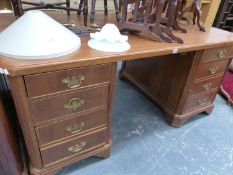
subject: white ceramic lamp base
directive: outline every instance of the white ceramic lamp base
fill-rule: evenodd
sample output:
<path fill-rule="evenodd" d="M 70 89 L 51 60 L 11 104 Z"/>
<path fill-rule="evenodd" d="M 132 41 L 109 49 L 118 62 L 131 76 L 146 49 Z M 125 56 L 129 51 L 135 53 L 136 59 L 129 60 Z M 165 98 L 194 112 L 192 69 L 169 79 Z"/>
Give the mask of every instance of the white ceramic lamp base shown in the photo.
<path fill-rule="evenodd" d="M 128 42 L 118 42 L 120 41 L 115 42 L 111 42 L 104 40 L 100 40 L 90 39 L 88 42 L 88 46 L 96 50 L 102 51 L 105 52 L 122 52 L 126 51 L 130 49 L 130 46 Z"/>
<path fill-rule="evenodd" d="M 94 49 L 105 52 L 122 52 L 126 51 L 130 49 L 130 45 L 127 41 L 129 36 L 121 35 L 118 28 L 113 24 L 105 24 L 101 30 L 100 32 L 92 33 L 90 34 L 91 38 L 88 42 L 88 46 Z"/>

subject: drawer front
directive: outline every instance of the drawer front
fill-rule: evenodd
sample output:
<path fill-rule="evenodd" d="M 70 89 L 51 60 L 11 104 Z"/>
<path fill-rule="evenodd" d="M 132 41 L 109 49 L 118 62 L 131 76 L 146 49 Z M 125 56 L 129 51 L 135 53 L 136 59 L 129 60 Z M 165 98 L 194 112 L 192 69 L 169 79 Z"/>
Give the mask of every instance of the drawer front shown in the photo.
<path fill-rule="evenodd" d="M 212 92 L 202 95 L 194 97 L 189 98 L 187 102 L 185 107 L 185 111 L 192 109 L 192 108 L 203 107 L 212 103 L 214 99 L 217 92 L 216 91 L 212 91 Z"/>
<path fill-rule="evenodd" d="M 33 75 L 25 76 L 25 82 L 27 90 L 27 93 L 29 97 L 34 97 L 48 94 L 71 89 L 78 88 L 110 81 L 111 73 L 111 64 L 106 64 L 104 65 L 100 65 L 81 68 L 67 70 L 45 73 L 37 74 Z"/>
<path fill-rule="evenodd" d="M 206 50 L 204 56 L 203 61 L 205 62 L 215 60 L 219 60 L 227 58 L 229 58 L 233 57 L 233 47 L 223 47 L 225 48 L 220 48 L 210 49 Z"/>
<path fill-rule="evenodd" d="M 190 96 L 200 93 L 207 92 L 216 88 L 218 88 L 221 82 L 222 78 L 222 76 L 218 77 L 209 79 L 199 82 L 195 83 L 190 90 L 189 94 Z"/>
<path fill-rule="evenodd" d="M 30 103 L 32 115 L 33 120 L 35 124 L 41 122 L 71 114 L 89 109 L 96 107 L 98 107 L 109 104 L 108 103 L 108 99 L 109 87 L 110 86 L 106 85 L 105 86 L 101 86 L 93 88 L 91 88 L 83 90 L 75 91 L 71 93 L 66 93 L 48 98 L 44 98 L 39 100 L 31 100 Z"/>
<path fill-rule="evenodd" d="M 48 125 L 44 125 L 40 127 L 37 127 L 36 130 L 38 141 L 41 147 L 42 145 L 61 139 L 71 136 L 84 133 L 86 131 L 90 131 L 90 130 L 100 126 L 107 126 L 107 109 L 104 109 L 99 111 L 90 113 L 85 115 L 77 116 L 73 118 L 65 120 Z"/>
<path fill-rule="evenodd" d="M 60 160 L 64 161 L 65 158 L 70 158 L 73 156 L 77 156 L 86 152 L 88 152 L 96 148 L 98 148 L 105 145 L 104 144 L 107 142 L 107 130 L 103 130 L 98 132 L 81 137 L 76 139 L 59 144 L 48 148 L 41 149 L 41 153 L 42 159 L 44 165 L 47 165 Z"/>
<path fill-rule="evenodd" d="M 229 59 L 227 59 L 219 61 L 211 62 L 202 63 L 199 67 L 197 71 L 196 76 L 197 79 L 204 78 L 210 76 L 212 76 L 224 73 L 228 65 L 229 61 Z"/>

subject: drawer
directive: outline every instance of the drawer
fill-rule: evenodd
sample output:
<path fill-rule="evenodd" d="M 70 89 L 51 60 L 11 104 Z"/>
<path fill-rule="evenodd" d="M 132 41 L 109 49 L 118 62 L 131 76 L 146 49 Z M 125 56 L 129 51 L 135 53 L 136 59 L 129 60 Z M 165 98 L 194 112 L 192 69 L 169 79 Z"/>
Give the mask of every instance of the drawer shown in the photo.
<path fill-rule="evenodd" d="M 62 121 L 47 125 L 44 125 L 40 127 L 37 127 L 36 130 L 38 141 L 40 146 L 42 146 L 45 144 L 61 139 L 71 136 L 81 134 L 85 132 L 100 126 L 107 126 L 107 109 L 103 109 L 103 110 L 98 111 L 83 115 L 80 116 L 76 116 L 70 119 L 67 119 Z"/>
<path fill-rule="evenodd" d="M 206 50 L 203 58 L 203 61 L 206 62 L 214 60 L 219 60 L 227 58 L 229 58 L 233 57 L 233 47 L 223 47 L 225 48 L 220 48 L 210 49 Z"/>
<path fill-rule="evenodd" d="M 204 78 L 210 76 L 218 75 L 219 74 L 223 74 L 227 68 L 228 64 L 230 60 L 229 59 L 225 59 L 225 60 L 216 61 L 212 62 L 201 63 L 198 68 L 196 75 L 196 79 Z"/>
<path fill-rule="evenodd" d="M 61 91 L 88 86 L 110 81 L 111 75 L 111 64 L 103 64 L 105 65 L 100 65 L 81 68 L 58 71 L 38 74 L 26 76 L 24 77 L 28 96 L 30 97 L 34 97 L 44 95 Z"/>
<path fill-rule="evenodd" d="M 193 108 L 201 107 L 211 104 L 213 101 L 217 92 L 216 91 L 212 91 L 212 92 L 205 94 L 193 97 L 190 97 L 187 102 L 185 107 L 185 111 L 189 110 Z"/>
<path fill-rule="evenodd" d="M 103 85 L 105 86 L 100 86 L 92 88 L 84 89 L 67 93 L 61 94 L 63 95 L 58 95 L 30 101 L 31 110 L 33 121 L 35 124 L 52 119 L 59 117 L 62 117 L 66 115 L 72 114 L 89 109 L 98 107 L 109 104 L 108 103 L 108 99 L 109 87 L 108 85 Z"/>
<path fill-rule="evenodd" d="M 209 79 L 195 83 L 190 90 L 189 95 L 191 96 L 199 93 L 211 91 L 212 90 L 219 87 L 220 84 L 222 79 L 222 76 L 220 76 L 218 77 Z"/>
<path fill-rule="evenodd" d="M 90 151 L 101 147 L 107 142 L 107 130 L 103 130 L 98 132 L 94 133 L 78 138 L 71 140 L 46 148 L 41 149 L 41 153 L 42 159 L 44 165 L 47 165 L 60 160 L 64 161 L 64 159 L 72 158 L 73 156 L 77 156 L 79 155 Z"/>

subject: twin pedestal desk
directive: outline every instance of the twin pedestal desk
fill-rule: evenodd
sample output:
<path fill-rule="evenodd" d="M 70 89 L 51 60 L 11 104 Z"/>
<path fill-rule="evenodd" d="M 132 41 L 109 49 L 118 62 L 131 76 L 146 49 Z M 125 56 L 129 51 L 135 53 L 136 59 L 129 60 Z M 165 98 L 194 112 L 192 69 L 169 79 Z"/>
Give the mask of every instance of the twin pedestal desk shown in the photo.
<path fill-rule="evenodd" d="M 161 108 L 170 125 L 177 127 L 181 126 L 186 120 L 202 112 L 210 113 L 213 108 L 213 103 L 224 75 L 233 55 L 233 34 L 212 27 L 205 32 L 200 32 L 196 26 L 186 26 L 188 34 L 176 34 L 184 39 L 184 44 L 170 43 L 159 43 L 147 40 L 139 36 L 129 36 L 130 50 L 122 53 L 106 53 L 93 50 L 86 45 L 89 38 L 82 38 L 82 44 L 80 49 L 74 53 L 60 58 L 41 60 L 18 60 L 4 57 L 0 58 L 0 67 L 5 69 L 9 72 L 7 76 L 26 145 L 29 158 L 29 172 L 33 175 L 42 175 L 55 174 L 65 166 L 76 161 L 92 156 L 106 157 L 110 155 L 111 141 L 111 116 L 113 105 L 114 88 L 116 73 L 116 62 L 124 60 L 119 77 L 129 80 L 141 90 Z"/>

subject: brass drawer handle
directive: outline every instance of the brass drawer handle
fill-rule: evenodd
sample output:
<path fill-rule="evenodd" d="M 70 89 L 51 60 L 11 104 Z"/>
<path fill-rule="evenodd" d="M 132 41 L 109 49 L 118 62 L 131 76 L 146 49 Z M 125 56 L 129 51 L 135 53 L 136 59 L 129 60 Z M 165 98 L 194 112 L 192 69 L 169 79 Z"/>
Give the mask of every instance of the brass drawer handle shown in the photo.
<path fill-rule="evenodd" d="M 74 153 L 80 152 L 86 145 L 86 142 L 82 142 L 80 143 L 70 147 L 68 147 L 68 151 Z"/>
<path fill-rule="evenodd" d="M 79 124 L 74 124 L 73 126 L 71 125 L 70 124 L 67 128 L 66 126 L 66 131 L 67 131 L 73 134 L 80 132 L 83 128 L 85 124 L 84 122 L 80 122 Z"/>
<path fill-rule="evenodd" d="M 212 75 L 216 73 L 218 69 L 218 67 L 217 66 L 213 66 L 209 68 L 209 71 Z"/>
<path fill-rule="evenodd" d="M 205 97 L 203 98 L 201 98 L 197 101 L 199 105 L 202 105 L 206 103 L 208 99 Z"/>
<path fill-rule="evenodd" d="M 219 51 L 218 49 L 217 55 L 220 59 L 221 58 L 225 57 L 228 52 L 227 49 L 220 49 Z"/>
<path fill-rule="evenodd" d="M 84 100 L 80 98 L 73 98 L 69 100 L 64 106 L 64 108 L 69 110 L 69 111 L 73 110 L 71 111 L 75 111 L 79 108 L 83 106 L 84 102 Z"/>
<path fill-rule="evenodd" d="M 203 85 L 203 89 L 206 91 L 210 90 L 211 86 L 212 88 L 212 83 L 208 83 Z"/>
<path fill-rule="evenodd" d="M 83 80 L 85 80 L 85 76 L 83 75 L 79 75 L 78 77 L 74 76 L 70 77 L 68 77 L 62 80 L 62 83 L 67 85 L 67 87 L 72 88 L 76 88 L 80 86 Z"/>

